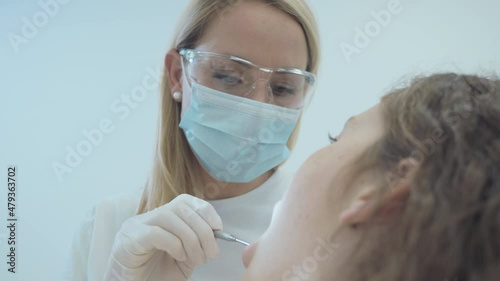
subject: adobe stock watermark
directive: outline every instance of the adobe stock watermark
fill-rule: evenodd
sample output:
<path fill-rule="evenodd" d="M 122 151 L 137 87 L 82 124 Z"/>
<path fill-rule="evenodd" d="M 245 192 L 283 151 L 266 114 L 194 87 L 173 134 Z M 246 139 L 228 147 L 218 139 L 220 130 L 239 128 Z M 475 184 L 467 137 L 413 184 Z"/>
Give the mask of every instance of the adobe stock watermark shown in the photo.
<path fill-rule="evenodd" d="M 311 255 L 303 259 L 301 263 L 297 265 L 293 265 L 292 268 L 286 271 L 282 275 L 282 281 L 298 281 L 309 280 L 310 276 L 318 269 L 319 264 L 328 260 L 340 246 L 340 244 L 333 241 L 334 236 L 332 235 L 326 240 L 319 237 L 316 239 L 317 245 L 314 249 Z"/>
<path fill-rule="evenodd" d="M 54 172 L 59 181 L 62 182 L 65 174 L 73 172 L 77 167 L 81 165 L 85 158 L 89 156 L 95 148 L 102 144 L 106 136 L 114 132 L 116 128 L 116 120 L 123 121 L 128 118 L 132 111 L 136 109 L 150 94 L 151 92 L 156 91 L 161 83 L 162 70 L 160 64 L 155 68 L 148 66 L 145 70 L 146 73 L 141 80 L 141 84 L 136 86 L 131 89 L 130 93 L 122 95 L 111 103 L 110 109 L 114 116 L 109 118 L 107 117 L 100 120 L 95 128 L 87 129 L 82 129 L 82 139 L 73 146 L 69 145 L 65 146 L 66 155 L 63 161 L 53 161 L 51 165 Z"/>
<path fill-rule="evenodd" d="M 14 32 L 9 32 L 7 35 L 10 44 L 16 54 L 20 52 L 20 46 L 24 44 L 28 44 L 30 40 L 34 38 L 39 32 L 42 29 L 49 23 L 50 19 L 55 17 L 60 11 L 61 7 L 68 4 L 72 0 L 41 0 L 37 3 L 40 9 L 34 13 L 31 17 L 21 17 L 22 25 L 19 34 Z"/>
<path fill-rule="evenodd" d="M 380 35 L 384 28 L 387 28 L 391 23 L 394 17 L 402 12 L 404 8 L 399 0 L 390 0 L 387 4 L 386 8 L 378 11 L 371 11 L 370 14 L 373 19 L 365 23 L 363 27 L 356 26 L 354 30 L 355 34 L 352 43 L 341 42 L 339 46 L 345 59 L 346 59 L 347 63 L 351 63 L 354 55 L 358 55 L 361 54 L 362 50 L 366 48 L 371 44 L 372 40 Z"/>

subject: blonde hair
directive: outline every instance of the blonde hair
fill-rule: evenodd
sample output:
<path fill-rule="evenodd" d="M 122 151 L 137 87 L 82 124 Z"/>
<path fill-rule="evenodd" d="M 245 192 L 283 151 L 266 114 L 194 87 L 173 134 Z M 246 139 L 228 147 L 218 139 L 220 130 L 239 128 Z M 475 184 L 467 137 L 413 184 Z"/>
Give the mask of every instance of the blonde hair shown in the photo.
<path fill-rule="evenodd" d="M 146 212 L 169 202 L 180 194 L 186 193 L 204 199 L 203 189 L 199 188 L 202 184 L 198 171 L 200 167 L 182 131 L 178 126 L 181 112 L 181 104 L 172 100 L 167 71 L 165 67 L 162 84 L 160 118 L 157 141 L 152 173 L 145 187 L 137 212 L 139 214 Z M 187 9 L 181 22 L 177 29 L 175 40 L 171 48 L 177 50 L 184 48 L 194 48 L 204 33 L 205 29 L 216 16 L 235 4 L 243 0 L 193 0 Z M 308 62 L 306 70 L 315 74 L 317 73 L 320 54 L 318 32 L 315 19 L 305 0 L 263 0 L 261 1 L 292 16 L 302 26 L 308 47 Z M 295 145 L 300 123 L 300 118 L 287 143 L 288 147 L 292 150 Z"/>

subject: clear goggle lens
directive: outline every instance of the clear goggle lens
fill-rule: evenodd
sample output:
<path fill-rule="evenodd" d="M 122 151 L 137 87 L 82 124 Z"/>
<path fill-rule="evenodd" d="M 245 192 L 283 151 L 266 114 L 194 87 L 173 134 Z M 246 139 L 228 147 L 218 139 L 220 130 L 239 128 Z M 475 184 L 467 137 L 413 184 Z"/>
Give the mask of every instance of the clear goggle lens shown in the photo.
<path fill-rule="evenodd" d="M 259 81 L 267 81 L 266 85 L 268 90 L 268 102 L 278 106 L 295 109 L 303 107 L 307 102 L 313 87 L 315 78 L 313 74 L 299 69 L 269 69 L 260 67 L 250 62 L 240 58 L 232 56 L 214 53 L 183 49 L 180 52 L 183 57 L 183 68 L 188 80 L 191 79 L 204 86 L 233 95 L 248 98 L 254 98 L 251 94 L 257 85 Z"/>

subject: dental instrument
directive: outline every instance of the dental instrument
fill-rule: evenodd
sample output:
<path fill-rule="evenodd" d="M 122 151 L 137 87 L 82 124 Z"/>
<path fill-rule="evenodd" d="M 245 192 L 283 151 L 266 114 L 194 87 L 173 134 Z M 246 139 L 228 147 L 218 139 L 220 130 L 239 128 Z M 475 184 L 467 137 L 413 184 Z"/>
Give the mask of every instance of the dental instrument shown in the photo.
<path fill-rule="evenodd" d="M 231 234 L 220 231 L 216 230 L 218 231 L 214 231 L 214 233 L 215 237 L 223 240 L 231 242 L 236 242 L 247 246 L 251 245 L 249 243 L 238 238 Z"/>

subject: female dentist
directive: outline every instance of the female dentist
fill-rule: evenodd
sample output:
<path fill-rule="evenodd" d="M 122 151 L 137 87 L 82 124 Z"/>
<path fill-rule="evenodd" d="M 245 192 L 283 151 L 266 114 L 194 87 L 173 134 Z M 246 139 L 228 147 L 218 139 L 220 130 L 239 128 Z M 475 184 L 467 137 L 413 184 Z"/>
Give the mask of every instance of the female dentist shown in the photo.
<path fill-rule="evenodd" d="M 103 201 L 95 207 L 80 227 L 74 240 L 71 260 L 64 277 L 68 280 L 186 280 L 191 277 L 195 280 L 239 280 L 245 270 L 240 260 L 243 249 L 240 245 L 216 240 L 212 230 L 222 230 L 239 235 L 243 239 L 254 241 L 265 231 L 269 224 L 274 204 L 280 200 L 292 176 L 277 167 L 285 161 L 294 145 L 298 131 L 302 109 L 310 99 L 318 67 L 319 51 L 318 33 L 315 20 L 305 0 L 193 0 L 180 23 L 172 48 L 166 53 L 161 100 L 161 118 L 159 126 L 155 160 L 151 177 L 142 192 Z"/>

